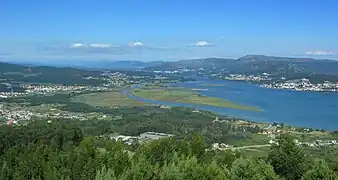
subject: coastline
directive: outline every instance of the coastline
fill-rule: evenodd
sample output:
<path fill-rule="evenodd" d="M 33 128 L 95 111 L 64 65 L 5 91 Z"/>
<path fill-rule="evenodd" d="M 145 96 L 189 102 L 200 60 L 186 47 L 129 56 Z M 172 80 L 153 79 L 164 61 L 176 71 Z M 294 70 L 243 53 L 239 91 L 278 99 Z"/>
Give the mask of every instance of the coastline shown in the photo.
<path fill-rule="evenodd" d="M 189 90 L 195 88 L 199 88 L 199 84 L 222 84 L 225 86 L 213 86 L 207 87 L 209 91 L 200 91 L 201 95 L 213 96 L 226 99 L 241 104 L 245 104 L 250 106 L 259 107 L 265 111 L 259 112 L 260 113 L 229 108 L 213 107 L 204 105 L 168 102 L 151 101 L 150 103 L 162 104 L 170 106 L 181 106 L 194 108 L 212 112 L 218 114 L 247 120 L 256 122 L 269 123 L 275 122 L 282 123 L 298 127 L 306 127 L 329 130 L 333 131 L 338 129 L 338 124 L 334 121 L 338 116 L 336 112 L 338 97 L 332 93 L 326 93 L 302 92 L 287 90 L 273 89 L 261 87 L 258 84 L 246 83 L 242 81 L 237 81 L 214 79 L 210 79 L 206 77 L 199 77 L 193 82 L 178 83 L 174 85 Z"/>

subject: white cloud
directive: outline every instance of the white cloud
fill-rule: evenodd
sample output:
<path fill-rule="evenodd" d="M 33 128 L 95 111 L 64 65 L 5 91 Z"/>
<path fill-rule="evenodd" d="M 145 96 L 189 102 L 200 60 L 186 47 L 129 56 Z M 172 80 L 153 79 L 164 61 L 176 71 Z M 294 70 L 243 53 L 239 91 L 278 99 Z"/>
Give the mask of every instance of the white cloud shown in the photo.
<path fill-rule="evenodd" d="M 211 46 L 212 44 L 206 41 L 199 41 L 194 44 L 194 45 L 199 47 L 206 46 Z"/>
<path fill-rule="evenodd" d="M 338 53 L 330 51 L 309 51 L 304 53 L 307 55 L 311 55 L 322 56 L 333 55 L 337 55 Z"/>
<path fill-rule="evenodd" d="M 88 46 L 95 48 L 107 48 L 111 46 L 110 44 L 91 44 Z"/>
<path fill-rule="evenodd" d="M 140 47 L 145 45 L 141 42 L 138 41 L 136 42 L 129 43 L 129 46 L 132 47 Z"/>
<path fill-rule="evenodd" d="M 86 47 L 86 45 L 81 43 L 74 43 L 73 45 L 72 43 L 70 47 L 73 48 Z"/>
<path fill-rule="evenodd" d="M 140 54 L 170 50 L 171 49 L 159 47 L 152 47 L 146 46 L 141 42 L 135 41 L 131 43 L 123 45 L 116 45 L 109 43 L 83 43 L 77 42 L 72 44 L 68 43 L 51 43 L 38 45 L 36 48 L 44 53 L 55 56 L 67 55 L 76 56 L 88 55 L 97 56 L 104 56 L 123 55 Z"/>

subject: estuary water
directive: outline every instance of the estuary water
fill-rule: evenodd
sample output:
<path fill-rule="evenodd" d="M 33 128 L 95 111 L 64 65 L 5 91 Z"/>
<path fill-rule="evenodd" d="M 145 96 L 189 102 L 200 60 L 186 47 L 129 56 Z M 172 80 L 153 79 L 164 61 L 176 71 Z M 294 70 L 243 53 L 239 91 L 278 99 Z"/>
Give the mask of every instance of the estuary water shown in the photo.
<path fill-rule="evenodd" d="M 222 98 L 241 104 L 258 107 L 264 111 L 260 112 L 256 112 L 226 108 L 215 107 L 203 105 L 197 105 L 178 103 L 174 103 L 149 100 L 133 96 L 132 97 L 144 102 L 174 106 L 182 106 L 196 108 L 204 110 L 212 111 L 219 114 L 241 118 L 253 121 L 273 123 L 274 122 L 281 122 L 287 125 L 325 129 L 328 130 L 338 130 L 338 93 L 312 92 L 299 92 L 264 88 L 257 85 L 249 84 L 241 82 L 222 80 L 213 80 L 202 78 L 198 78 L 198 80 L 193 82 L 187 82 L 176 84 L 176 86 L 197 89 L 205 89 L 203 90 L 195 90 L 204 95 Z"/>

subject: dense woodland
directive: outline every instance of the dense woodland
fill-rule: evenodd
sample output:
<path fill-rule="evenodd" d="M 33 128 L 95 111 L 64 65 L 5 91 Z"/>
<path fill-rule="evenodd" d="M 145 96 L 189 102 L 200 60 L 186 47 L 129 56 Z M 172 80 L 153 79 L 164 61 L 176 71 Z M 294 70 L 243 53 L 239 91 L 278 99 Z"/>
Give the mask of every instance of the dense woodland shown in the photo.
<path fill-rule="evenodd" d="M 279 145 L 272 146 L 267 158 L 256 158 L 244 156 L 237 152 L 227 151 L 205 151 L 207 146 L 204 140 L 200 135 L 193 133 L 189 134 L 183 138 L 176 137 L 158 140 L 145 144 L 128 146 L 119 141 L 101 139 L 78 126 L 61 120 L 56 122 L 36 121 L 24 126 L 0 126 L 0 179 L 29 179 L 58 180 L 62 179 L 89 180 L 133 179 L 137 180 L 148 179 L 221 179 L 251 179 L 255 180 L 270 179 L 302 179 L 306 180 L 325 179 L 332 180 L 337 179 L 334 169 L 329 167 L 324 160 L 310 160 L 299 147 L 294 144 L 291 137 L 283 134 L 278 139 Z"/>

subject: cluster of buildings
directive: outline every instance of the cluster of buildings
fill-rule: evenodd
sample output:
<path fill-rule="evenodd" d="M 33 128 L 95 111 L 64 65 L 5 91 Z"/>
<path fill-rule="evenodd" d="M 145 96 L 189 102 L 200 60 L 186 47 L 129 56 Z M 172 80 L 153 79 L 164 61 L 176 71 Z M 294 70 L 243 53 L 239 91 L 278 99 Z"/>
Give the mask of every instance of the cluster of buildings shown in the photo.
<path fill-rule="evenodd" d="M 16 124 L 20 122 L 18 121 L 26 120 L 30 120 L 35 113 L 33 114 L 32 112 L 23 110 L 11 111 L 13 110 L 4 109 L 3 106 L 0 106 L 0 116 L 3 121 L 5 121 L 6 122 L 2 122 L 9 125 L 14 124 Z"/>
<path fill-rule="evenodd" d="M 271 88 L 282 89 L 286 89 L 298 91 L 306 91 L 331 92 L 338 92 L 338 83 L 324 82 L 326 83 L 318 84 L 313 84 L 307 79 L 303 78 L 303 79 L 287 81 L 285 82 L 275 83 L 267 84 L 263 84 L 262 87 Z"/>
<path fill-rule="evenodd" d="M 338 147 L 338 145 L 337 140 L 322 140 L 318 139 L 312 142 L 301 142 L 297 139 L 294 139 L 294 142 L 297 146 L 308 147 Z M 277 141 L 271 139 L 269 142 L 271 144 L 278 144 L 278 142 L 275 142 Z"/>
<path fill-rule="evenodd" d="M 234 148 L 232 147 L 234 146 L 223 143 L 213 143 L 211 149 L 214 150 L 225 150 L 230 148 Z"/>
<path fill-rule="evenodd" d="M 39 112 L 32 112 L 28 110 L 13 110 L 6 108 L 2 107 L 4 105 L 0 106 L 0 118 L 2 121 L 1 123 L 10 125 L 14 124 L 23 123 L 35 118 L 48 119 L 57 119 L 61 118 L 66 119 L 73 119 L 86 120 L 87 118 L 85 114 L 69 112 L 54 112 L 54 109 L 50 109 L 50 112 L 43 113 Z"/>
<path fill-rule="evenodd" d="M 15 92 L 0 92 L 0 98 L 4 98 L 15 97 L 25 95 L 25 93 Z"/>
<path fill-rule="evenodd" d="M 173 137 L 173 135 L 164 133 L 150 132 L 147 132 L 143 133 L 138 136 L 132 136 L 116 135 L 112 135 L 108 137 L 112 140 L 116 140 L 116 141 L 120 140 L 129 145 L 133 144 L 135 142 L 141 143 L 145 143 L 150 141 L 157 140 L 162 138 L 166 138 Z"/>
<path fill-rule="evenodd" d="M 297 139 L 294 139 L 294 143 L 299 146 L 308 147 L 338 147 L 338 145 L 337 140 L 322 140 L 318 139 L 312 142 L 301 142 Z M 261 134 L 265 134 L 269 136 L 270 137 L 269 144 L 277 144 L 279 143 L 275 141 L 276 135 L 280 134 L 282 131 L 282 126 L 278 124 L 272 124 L 274 125 L 270 125 L 267 127 L 262 129 L 260 133 Z M 304 129 L 305 133 L 307 131 L 308 133 L 309 129 Z"/>
<path fill-rule="evenodd" d="M 79 92 L 84 90 L 88 90 L 88 87 L 86 86 L 73 86 L 55 85 L 41 85 L 35 84 L 37 85 L 29 84 L 23 84 L 21 85 L 24 89 L 25 87 L 25 92 L 0 92 L 0 98 L 8 98 L 13 97 L 22 96 L 30 94 L 42 94 L 60 92 Z"/>
<path fill-rule="evenodd" d="M 73 86 L 55 85 L 26 85 L 25 88 L 26 89 L 25 92 L 28 93 L 45 94 L 43 93 L 59 92 L 63 91 L 65 92 L 70 91 L 74 92 L 75 91 L 81 91 L 87 89 L 87 86 Z"/>
<path fill-rule="evenodd" d="M 280 133 L 282 132 L 281 125 L 277 124 L 275 125 L 270 125 L 267 127 L 261 129 L 259 133 L 259 134 L 272 135 L 270 134 Z"/>
<path fill-rule="evenodd" d="M 294 141 L 297 145 L 301 146 L 310 147 L 321 147 L 336 146 L 338 147 L 338 145 L 337 140 L 322 140 L 318 139 L 313 142 L 299 142 L 296 138 Z"/>
<path fill-rule="evenodd" d="M 262 75 L 252 75 L 236 74 L 229 74 L 229 75 L 224 77 L 224 79 L 228 80 L 245 81 L 254 81 L 258 82 L 262 81 L 271 80 L 271 79 L 267 73 L 263 73 Z"/>
<path fill-rule="evenodd" d="M 118 87 L 123 86 L 127 84 L 130 84 L 131 82 L 128 78 L 128 76 L 122 73 L 118 72 L 105 72 L 101 74 L 102 77 L 98 78 L 106 82 L 100 85 L 107 87 L 112 86 L 116 86 Z M 92 77 L 86 77 L 87 79 Z"/>

